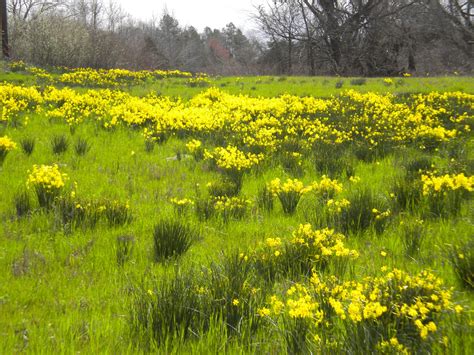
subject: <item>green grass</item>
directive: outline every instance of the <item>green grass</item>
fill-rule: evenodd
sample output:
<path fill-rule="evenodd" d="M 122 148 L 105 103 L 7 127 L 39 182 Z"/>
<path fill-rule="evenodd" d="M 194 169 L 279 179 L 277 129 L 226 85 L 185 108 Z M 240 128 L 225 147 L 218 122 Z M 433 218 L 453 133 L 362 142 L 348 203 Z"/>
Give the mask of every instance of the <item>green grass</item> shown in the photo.
<path fill-rule="evenodd" d="M 186 158 L 180 160 L 168 159 L 185 150 L 186 141 L 174 137 L 147 153 L 141 131 L 121 127 L 109 132 L 90 123 L 79 124 L 73 136 L 65 124 L 48 122 L 38 114 L 29 114 L 29 124 L 0 130 L 17 142 L 35 136 L 35 147 L 30 156 L 18 149 L 9 153 L 0 172 L 0 353 L 131 353 L 151 351 L 163 353 L 219 353 L 285 352 L 285 343 L 275 330 L 260 327 L 249 344 L 238 339 L 249 339 L 248 334 L 235 334 L 222 324 L 222 319 L 210 319 L 209 331 L 189 339 L 167 337 L 161 344 L 153 344 L 145 332 L 134 334 L 130 329 L 135 290 L 141 287 L 146 291 L 177 271 L 199 274 L 200 268 L 219 261 L 222 255 L 251 249 L 270 236 L 290 236 L 300 223 L 320 223 L 321 203 L 309 194 L 303 197 L 294 215 L 285 215 L 277 198 L 274 202 L 275 208 L 270 212 L 253 208 L 245 219 L 226 222 L 217 216 L 202 222 L 191 210 L 181 217 L 201 235 L 180 258 L 166 263 L 156 263 L 153 236 L 155 225 L 163 218 L 176 218 L 170 197 L 196 197 L 196 191 L 205 196 L 207 182 L 219 180 L 219 174 L 207 168 L 205 164 Z M 400 223 L 404 218 L 403 214 L 394 217 L 383 232 L 377 235 L 373 228 L 349 235 L 346 244 L 360 252 L 360 258 L 352 264 L 346 278 L 360 279 L 366 276 L 379 274 L 381 266 L 396 267 L 413 272 L 429 268 L 446 281 L 446 286 L 455 288 L 455 298 L 472 310 L 474 299 L 473 292 L 460 287 L 455 271 L 449 261 L 449 246 L 472 239 L 472 199 L 463 204 L 461 214 L 453 219 L 427 219 L 424 226 L 426 232 L 420 252 L 407 256 L 404 250 Z M 40 211 L 35 201 L 32 213 L 17 218 L 14 201 L 17 193 L 23 189 L 33 164 L 57 163 L 62 171 L 68 174 L 67 191 L 77 182 L 77 195 L 87 199 L 114 199 L 130 205 L 132 221 L 113 227 L 102 219 L 94 229 L 81 228 L 65 231 L 52 212 Z M 400 85 L 386 86 L 381 78 L 369 78 L 364 85 L 351 86 L 349 78 L 289 77 L 285 79 L 270 77 L 245 77 L 241 78 L 213 78 L 212 83 L 224 91 L 269 97 L 286 93 L 297 95 L 329 96 L 350 88 L 360 91 L 407 93 L 460 90 L 474 93 L 474 81 L 467 77 L 423 78 L 403 78 Z M 389 201 L 390 181 L 401 174 L 398 162 L 407 151 L 395 152 L 371 163 L 355 160 L 355 174 L 361 178 L 360 184 Z M 142 95 L 152 92 L 189 99 L 205 88 L 185 88 L 181 79 L 168 79 L 157 83 L 130 88 L 131 94 Z M 259 190 L 273 178 L 287 176 L 281 166 L 272 164 L 262 172 L 245 174 L 241 194 L 255 201 Z M 65 135 L 70 143 L 84 137 L 91 148 L 83 155 L 77 155 L 72 147 L 59 156 L 52 153 L 51 138 Z M 442 331 L 459 347 L 474 342 L 467 326 L 457 328 L 453 325 Z M 133 252 L 121 262 L 117 263 L 117 237 L 133 236 Z M 311 161 L 305 161 L 302 180 L 308 183 L 321 177 Z M 1 73 L 0 81 L 29 83 L 32 78 L 14 73 Z M 352 185 L 346 176 L 341 179 L 346 187 Z M 436 155 L 441 164 L 447 164 L 447 158 Z M 345 81 L 341 89 L 334 87 L 339 80 Z M 435 348 L 434 352 L 443 353 L 442 348 Z M 460 329 L 467 332 L 464 340 Z M 33 190 L 29 197 L 34 201 Z"/>

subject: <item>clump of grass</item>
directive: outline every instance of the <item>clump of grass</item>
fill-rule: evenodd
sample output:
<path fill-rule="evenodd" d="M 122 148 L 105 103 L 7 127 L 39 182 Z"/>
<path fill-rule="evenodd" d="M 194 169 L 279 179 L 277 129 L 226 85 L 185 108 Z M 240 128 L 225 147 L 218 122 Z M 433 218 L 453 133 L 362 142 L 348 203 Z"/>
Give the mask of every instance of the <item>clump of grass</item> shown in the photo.
<path fill-rule="evenodd" d="M 414 180 L 406 178 L 398 178 L 392 183 L 391 190 L 392 205 L 395 210 L 400 211 L 412 211 L 416 209 L 419 205 L 423 197 L 422 194 L 422 190 L 421 181 Z"/>
<path fill-rule="evenodd" d="M 31 202 L 29 194 L 27 190 L 21 190 L 15 194 L 13 199 L 17 217 L 21 217 L 25 216 L 30 213 L 32 209 Z"/>
<path fill-rule="evenodd" d="M 210 219 L 214 214 L 215 213 L 214 202 L 212 198 L 198 198 L 195 202 L 195 211 L 198 218 L 198 219 L 202 221 Z"/>
<path fill-rule="evenodd" d="M 209 195 L 213 197 L 232 197 L 238 195 L 240 190 L 238 185 L 233 181 L 226 179 L 222 179 L 224 180 L 219 180 L 212 182 L 207 185 L 208 189 Z"/>
<path fill-rule="evenodd" d="M 103 208 L 100 208 L 99 204 L 95 201 L 73 198 L 69 195 L 65 195 L 56 199 L 54 203 L 54 209 L 57 220 L 63 227 L 64 230 L 69 232 L 78 227 L 93 229 L 99 221 L 103 213 L 102 212 Z"/>
<path fill-rule="evenodd" d="M 406 179 L 411 181 L 416 180 L 420 178 L 421 174 L 432 169 L 433 160 L 429 157 L 423 156 L 421 157 L 415 157 L 417 158 L 407 160 L 403 165 L 405 169 L 406 173 Z"/>
<path fill-rule="evenodd" d="M 390 217 L 390 210 L 386 208 L 384 201 L 379 197 L 374 194 L 372 190 L 367 188 L 363 189 L 358 189 L 352 192 L 347 198 L 351 203 L 337 215 L 334 222 L 337 228 L 345 233 L 358 233 L 364 231 L 373 225 L 377 233 L 379 234 L 383 232 Z"/>
<path fill-rule="evenodd" d="M 88 140 L 81 137 L 80 136 L 76 142 L 75 141 L 74 147 L 75 153 L 79 156 L 83 156 L 89 152 L 91 148 L 91 146 Z"/>
<path fill-rule="evenodd" d="M 149 139 L 145 139 L 145 150 L 147 153 L 151 153 L 154 149 L 155 145 L 155 142 L 153 140 Z"/>
<path fill-rule="evenodd" d="M 34 150 L 35 144 L 35 139 L 30 137 L 25 137 L 20 140 L 20 145 L 22 149 L 23 152 L 28 156 L 30 156 Z"/>
<path fill-rule="evenodd" d="M 403 246 L 406 256 L 412 256 L 418 254 L 421 250 L 422 243 L 425 237 L 426 231 L 422 220 L 415 218 L 411 218 L 406 220 L 402 220 L 400 224 L 402 241 Z"/>
<path fill-rule="evenodd" d="M 229 222 L 231 220 L 239 220 L 245 217 L 247 213 L 248 208 L 251 204 L 251 201 L 246 199 L 245 197 L 217 197 L 214 202 L 214 208 L 219 214 L 222 218 L 225 223 Z"/>
<path fill-rule="evenodd" d="M 177 257 L 185 253 L 198 237 L 198 233 L 192 228 L 189 225 L 178 219 L 166 219 L 158 222 L 155 226 L 153 235 L 154 241 L 154 258 L 157 263 L 168 259 Z"/>
<path fill-rule="evenodd" d="M 316 170 L 319 173 L 334 178 L 342 175 L 345 173 L 348 177 L 354 175 L 355 170 L 353 164 L 345 152 L 344 147 L 340 144 L 330 144 L 321 142 L 314 146 L 313 151 L 313 158 Z"/>
<path fill-rule="evenodd" d="M 474 241 L 471 241 L 452 247 L 449 254 L 449 258 L 454 269 L 456 275 L 460 283 L 464 288 L 472 290 L 474 289 Z"/>
<path fill-rule="evenodd" d="M 133 254 L 134 247 L 135 243 L 135 239 L 134 236 L 128 235 L 117 236 L 116 243 L 116 252 L 117 264 L 122 267 L 126 262 L 130 260 Z"/>
<path fill-rule="evenodd" d="M 301 153 L 297 152 L 283 152 L 280 156 L 280 160 L 284 171 L 294 177 L 301 177 L 304 173 L 302 162 L 302 157 Z"/>
<path fill-rule="evenodd" d="M 180 338 L 184 340 L 188 338 L 192 335 L 197 335 L 201 333 L 209 319 L 201 310 L 202 298 L 196 290 L 196 283 L 191 275 L 187 274 L 185 275 L 179 274 L 171 279 L 166 279 L 159 281 L 153 288 L 141 287 L 136 289 L 134 296 L 135 300 L 131 309 L 132 322 L 131 323 L 132 329 L 138 336 L 143 333 L 150 334 L 151 338 L 146 340 L 154 342 L 160 345 L 170 339 Z"/>
<path fill-rule="evenodd" d="M 257 194 L 257 206 L 262 209 L 268 212 L 272 211 L 274 208 L 274 196 L 272 192 L 269 189 L 267 185 L 266 185 L 262 188 L 260 188 Z"/>
<path fill-rule="evenodd" d="M 56 135 L 51 138 L 51 144 L 53 153 L 57 155 L 61 154 L 67 151 L 69 147 L 69 142 L 66 136 L 62 134 L 63 135 Z"/>
<path fill-rule="evenodd" d="M 367 79 L 365 78 L 355 78 L 350 80 L 350 84 L 354 86 L 361 86 L 366 84 Z"/>
<path fill-rule="evenodd" d="M 106 200 L 103 205 L 104 213 L 110 227 L 111 226 L 120 226 L 131 222 L 132 218 L 130 208 L 128 202 L 126 203 L 116 200 Z"/>

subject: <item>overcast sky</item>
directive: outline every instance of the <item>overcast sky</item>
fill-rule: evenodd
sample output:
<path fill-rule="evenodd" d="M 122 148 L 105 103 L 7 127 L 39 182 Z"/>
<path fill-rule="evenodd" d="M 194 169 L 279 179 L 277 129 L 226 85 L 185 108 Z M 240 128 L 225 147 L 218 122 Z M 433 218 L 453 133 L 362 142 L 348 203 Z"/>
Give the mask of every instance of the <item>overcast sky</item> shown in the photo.
<path fill-rule="evenodd" d="M 120 4 L 125 11 L 137 19 L 144 20 L 149 20 L 154 16 L 159 18 L 165 8 L 178 20 L 181 26 L 193 26 L 201 31 L 207 26 L 213 28 L 222 28 L 230 22 L 243 29 L 248 30 L 255 28 L 254 24 L 250 19 L 250 15 L 253 11 L 253 5 L 261 4 L 266 0 L 115 0 L 115 2 Z"/>

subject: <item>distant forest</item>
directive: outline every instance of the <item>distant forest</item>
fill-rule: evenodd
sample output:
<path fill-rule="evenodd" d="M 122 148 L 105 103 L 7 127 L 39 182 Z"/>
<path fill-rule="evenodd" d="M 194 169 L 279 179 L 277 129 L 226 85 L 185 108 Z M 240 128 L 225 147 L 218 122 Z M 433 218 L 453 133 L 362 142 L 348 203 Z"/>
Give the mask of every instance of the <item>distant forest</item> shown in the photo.
<path fill-rule="evenodd" d="M 472 0 L 303 0 L 269 1 L 254 9 L 253 26 L 259 28 L 258 34 L 248 35 L 231 23 L 221 29 L 205 28 L 201 34 L 193 27 L 184 27 L 169 13 L 165 12 L 157 19 L 145 22 L 131 18 L 116 3 L 103 0 L 7 0 L 9 42 L 11 59 L 20 59 L 39 66 L 57 66 L 106 68 L 119 67 L 131 69 L 176 69 L 220 75 L 272 74 L 277 75 L 332 75 L 375 76 L 400 75 L 407 72 L 426 75 L 453 73 L 472 74 L 474 46 L 474 6 Z"/>

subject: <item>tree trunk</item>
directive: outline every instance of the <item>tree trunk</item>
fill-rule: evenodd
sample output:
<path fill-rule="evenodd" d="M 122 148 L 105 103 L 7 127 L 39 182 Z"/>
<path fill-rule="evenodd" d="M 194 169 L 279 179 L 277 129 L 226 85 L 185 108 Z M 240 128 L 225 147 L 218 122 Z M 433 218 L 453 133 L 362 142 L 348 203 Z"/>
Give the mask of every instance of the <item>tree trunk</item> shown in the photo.
<path fill-rule="evenodd" d="M 1 17 L 0 15 L 1 29 L 0 27 L 2 38 L 2 49 L 3 55 L 5 58 L 9 58 L 9 52 L 8 35 L 7 14 L 6 0 L 0 0 L 0 5 Z"/>

